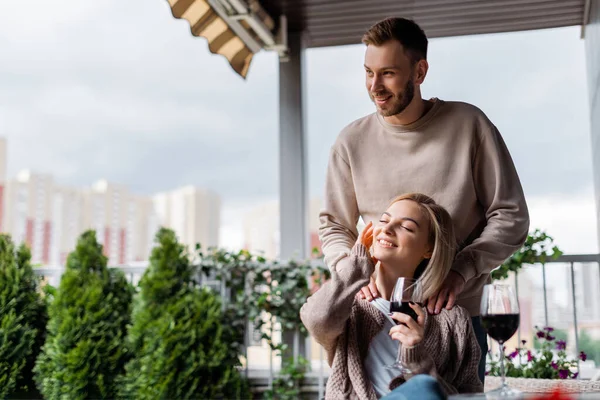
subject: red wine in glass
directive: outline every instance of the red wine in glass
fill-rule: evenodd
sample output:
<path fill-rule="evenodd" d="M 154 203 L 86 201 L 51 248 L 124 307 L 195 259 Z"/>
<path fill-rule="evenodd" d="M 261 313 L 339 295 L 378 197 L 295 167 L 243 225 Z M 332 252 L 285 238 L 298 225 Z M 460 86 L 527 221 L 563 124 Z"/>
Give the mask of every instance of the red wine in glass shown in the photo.
<path fill-rule="evenodd" d="M 403 302 L 394 301 L 390 302 L 390 312 L 397 312 L 406 314 L 412 317 L 414 319 L 413 320 L 417 321 L 418 317 L 414 309 L 410 306 L 409 302 Z"/>
<path fill-rule="evenodd" d="M 491 338 L 502 344 L 509 340 L 516 332 L 518 328 L 520 320 L 520 314 L 490 314 L 488 315 L 482 316 L 482 324 Z"/>

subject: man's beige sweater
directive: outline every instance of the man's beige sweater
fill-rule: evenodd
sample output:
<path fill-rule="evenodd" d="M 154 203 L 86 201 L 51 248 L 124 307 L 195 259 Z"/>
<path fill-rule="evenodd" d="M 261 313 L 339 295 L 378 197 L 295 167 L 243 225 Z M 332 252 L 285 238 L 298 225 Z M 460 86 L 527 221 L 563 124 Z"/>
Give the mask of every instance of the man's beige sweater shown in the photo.
<path fill-rule="evenodd" d="M 383 328 L 386 317 L 367 301 L 356 299 L 356 294 L 369 280 L 374 270 L 374 265 L 365 246 L 357 243 L 350 254 L 334 266 L 331 279 L 309 298 L 301 310 L 301 319 L 310 333 L 325 349 L 332 371 L 327 383 L 325 399 L 377 399 L 375 392 L 365 372 L 364 361 L 372 340 Z M 484 389 L 477 372 L 481 351 L 474 334 L 468 313 L 462 307 L 455 307 L 449 311 L 444 310 L 436 316 L 426 314 L 424 340 L 413 347 L 401 346 L 400 353 L 403 361 L 416 373 L 425 373 L 436 377 L 447 394 L 474 392 L 480 392 Z M 390 390 L 404 382 L 404 377 L 396 377 L 390 383 Z"/>
<path fill-rule="evenodd" d="M 365 223 L 378 220 L 393 198 L 404 193 L 419 192 L 430 196 L 439 204 L 445 207 L 453 218 L 459 250 L 452 269 L 464 278 L 466 285 L 457 303 L 467 309 L 472 317 L 479 315 L 479 304 L 483 285 L 488 282 L 490 271 L 500 265 L 522 245 L 527 236 L 529 225 L 528 211 L 519 178 L 508 150 L 498 130 L 479 109 L 469 104 L 432 99 L 434 105 L 424 116 L 412 124 L 403 126 L 387 124 L 377 112 L 353 122 L 344 129 L 331 149 L 326 181 L 324 207 L 320 214 L 320 235 L 326 264 L 331 268 L 341 259 L 347 256 L 357 237 L 356 225 L 361 215 Z"/>

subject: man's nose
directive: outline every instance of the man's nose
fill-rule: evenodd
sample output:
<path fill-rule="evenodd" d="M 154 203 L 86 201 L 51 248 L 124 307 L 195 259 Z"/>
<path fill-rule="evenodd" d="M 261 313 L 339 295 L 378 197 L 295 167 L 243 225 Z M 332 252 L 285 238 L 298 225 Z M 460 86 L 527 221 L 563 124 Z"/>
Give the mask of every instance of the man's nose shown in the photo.
<path fill-rule="evenodd" d="M 381 90 L 383 86 L 381 80 L 381 79 L 378 75 L 374 75 L 371 80 L 370 84 L 370 88 L 371 92 L 376 92 Z"/>

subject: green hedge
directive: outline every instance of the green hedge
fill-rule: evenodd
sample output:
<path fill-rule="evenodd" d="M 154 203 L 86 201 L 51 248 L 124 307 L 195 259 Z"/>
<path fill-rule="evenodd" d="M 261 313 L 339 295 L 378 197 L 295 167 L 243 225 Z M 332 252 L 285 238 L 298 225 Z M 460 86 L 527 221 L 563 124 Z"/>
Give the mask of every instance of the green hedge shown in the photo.
<path fill-rule="evenodd" d="M 39 286 L 39 279 L 34 274 L 30 263 L 31 255 L 27 247 L 23 245 L 16 249 L 9 235 L 0 235 L 0 398 L 15 397 L 38 397 L 33 379 L 32 370 L 45 338 L 48 317 L 45 301 L 40 295 Z"/>
<path fill-rule="evenodd" d="M 135 305 L 128 340 L 128 346 L 133 357 L 126 367 L 126 374 L 122 379 L 120 397 L 130 399 L 193 399 L 246 398 L 250 396 L 247 384 L 237 370 L 238 360 L 231 358 L 229 330 L 224 329 L 224 316 L 218 296 L 207 289 L 198 288 L 194 279 L 195 270 L 183 245 L 179 243 L 173 231 L 161 228 L 156 237 L 158 246 L 153 249 L 149 266 L 140 283 L 140 292 Z"/>
<path fill-rule="evenodd" d="M 35 367 L 36 379 L 38 387 L 46 399 L 58 399 L 113 398 L 117 395 L 116 377 L 123 372 L 127 357 L 123 346 L 126 336 L 126 328 L 130 318 L 130 311 L 133 289 L 121 271 L 107 268 L 107 259 L 102 253 L 102 246 L 97 242 L 95 232 L 87 231 L 79 238 L 75 251 L 68 256 L 66 270 L 63 275 L 56 296 L 49 309 L 48 337 Z"/>

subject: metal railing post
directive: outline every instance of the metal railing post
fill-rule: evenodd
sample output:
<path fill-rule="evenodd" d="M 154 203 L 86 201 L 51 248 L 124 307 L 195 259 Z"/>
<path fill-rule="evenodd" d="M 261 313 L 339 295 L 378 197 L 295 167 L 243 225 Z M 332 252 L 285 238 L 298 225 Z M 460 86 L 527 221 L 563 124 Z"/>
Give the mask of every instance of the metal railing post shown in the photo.
<path fill-rule="evenodd" d="M 318 396 L 319 400 L 323 399 L 324 395 L 324 378 L 323 357 L 323 348 L 320 344 L 319 347 L 319 358 L 320 364 L 319 368 L 318 387 Z"/>
<path fill-rule="evenodd" d="M 547 293 L 546 280 L 546 274 L 545 265 L 546 264 L 542 263 L 543 287 L 544 306 L 545 326 L 549 326 L 548 315 Z"/>
<path fill-rule="evenodd" d="M 579 346 L 578 330 L 577 311 L 575 285 L 574 262 L 570 262 L 571 278 L 571 285 L 572 293 L 573 309 L 574 327 L 575 341 L 577 364 L 578 374 L 580 371 Z"/>

